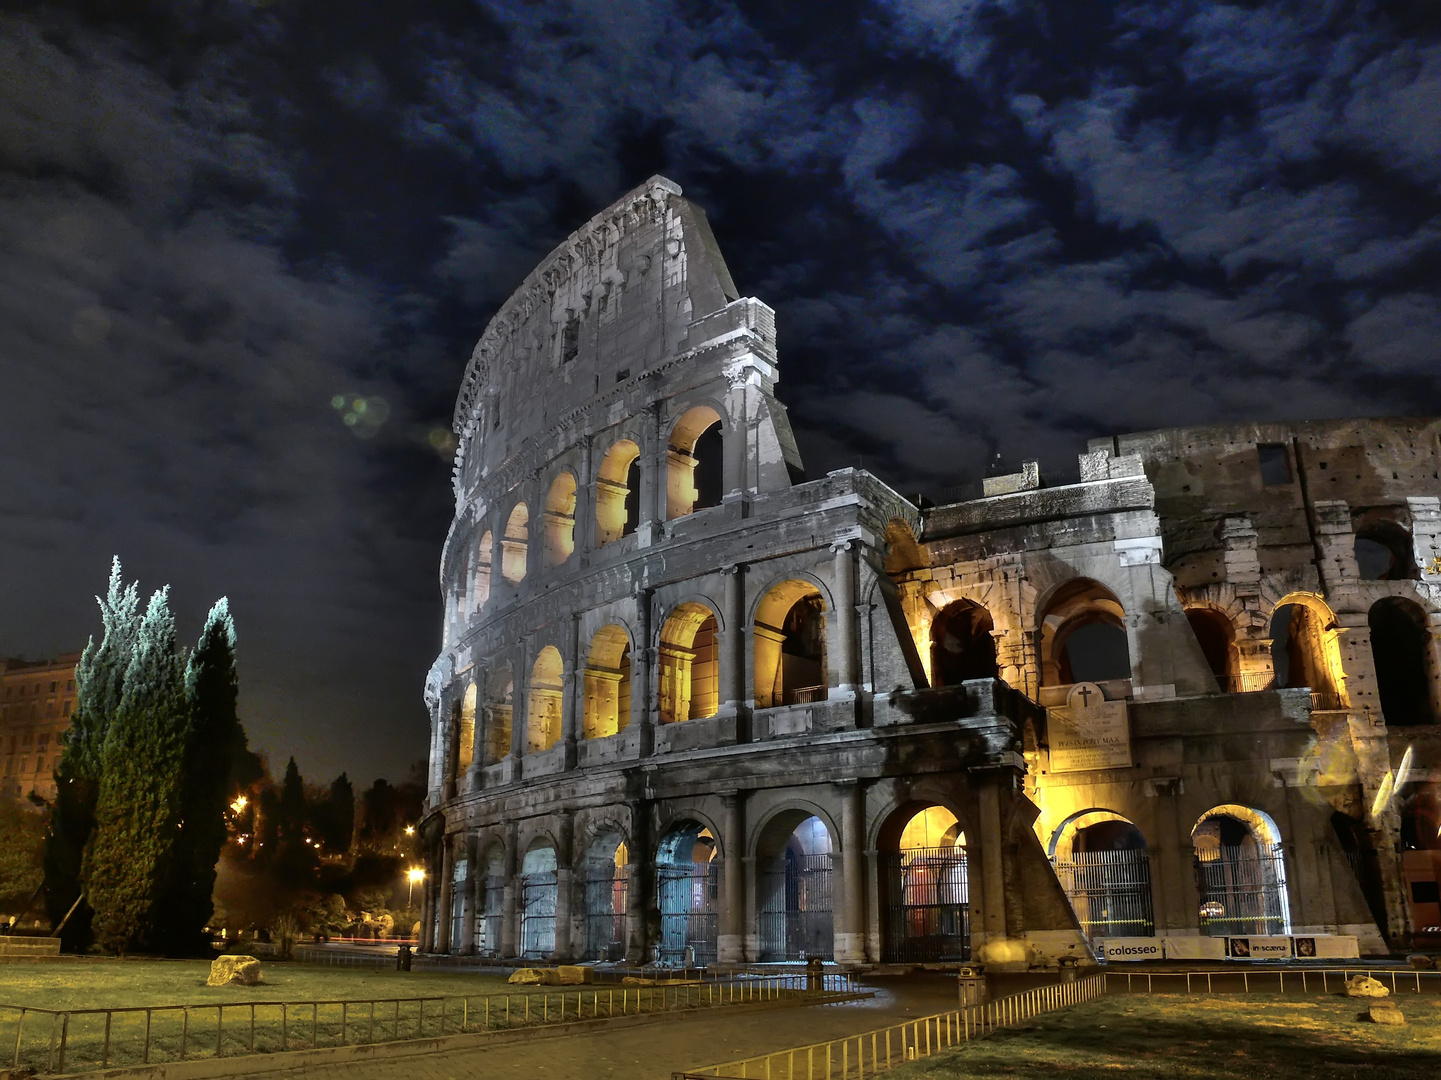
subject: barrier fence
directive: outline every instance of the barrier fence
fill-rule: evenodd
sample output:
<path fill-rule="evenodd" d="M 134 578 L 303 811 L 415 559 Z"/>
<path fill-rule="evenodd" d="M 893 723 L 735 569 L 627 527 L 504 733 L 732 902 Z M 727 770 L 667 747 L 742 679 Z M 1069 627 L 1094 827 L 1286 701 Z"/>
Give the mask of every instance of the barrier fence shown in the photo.
<path fill-rule="evenodd" d="M 1340 993 L 1347 979 L 1357 975 L 1367 975 L 1383 983 L 1394 993 L 1441 994 L 1441 971 L 1352 968 L 1261 968 L 1245 970 L 1158 971 L 1107 971 L 1100 976 L 1106 980 L 1108 993 Z"/>
<path fill-rule="evenodd" d="M 1031 989 L 986 1003 L 926 1017 L 838 1039 L 796 1047 L 685 1072 L 673 1073 L 673 1080 L 700 1080 L 704 1078 L 764 1078 L 770 1080 L 860 1080 L 893 1067 L 962 1045 L 1001 1028 L 1010 1027 L 1039 1015 L 1099 998 L 1106 993 L 1105 975 L 1094 975 L 1080 980 Z"/>
<path fill-rule="evenodd" d="M 50 1073 L 78 1072 L 90 1069 L 381 1042 L 566 1023 L 632 1015 L 763 1002 L 795 1001 L 816 1004 L 846 1000 L 859 993 L 850 975 L 828 974 L 821 980 L 803 975 L 735 978 L 729 981 L 650 986 L 613 986 L 485 995 L 290 1002 L 266 1001 L 59 1011 L 0 1004 L 0 1064 Z"/>

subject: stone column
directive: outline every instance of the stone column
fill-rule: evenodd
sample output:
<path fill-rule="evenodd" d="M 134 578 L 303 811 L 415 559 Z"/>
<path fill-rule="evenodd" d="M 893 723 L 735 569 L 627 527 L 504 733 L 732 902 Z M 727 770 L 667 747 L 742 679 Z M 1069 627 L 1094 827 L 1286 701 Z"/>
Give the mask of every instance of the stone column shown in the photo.
<path fill-rule="evenodd" d="M 651 590 L 641 589 L 635 594 L 636 636 L 631 652 L 632 672 L 632 724 L 636 727 L 638 754 L 642 757 L 650 756 L 654 748 L 656 716 L 655 701 L 655 663 L 656 655 L 651 624 Z"/>
<path fill-rule="evenodd" d="M 745 912 L 744 829 L 744 793 L 737 791 L 724 794 L 725 816 L 723 826 L 724 859 L 722 865 L 722 901 L 718 942 L 718 958 L 721 963 L 740 963 L 744 961 Z"/>
<path fill-rule="evenodd" d="M 972 771 L 972 782 L 976 789 L 979 808 L 982 915 L 981 924 L 985 944 L 1006 938 L 1006 917 L 1001 822 L 1001 770 Z M 984 960 L 984 944 L 981 956 Z"/>
<path fill-rule="evenodd" d="M 519 939 L 518 928 L 519 915 L 517 898 L 519 883 L 517 879 L 520 862 L 517 851 L 518 831 L 515 824 L 511 823 L 507 830 L 504 859 L 504 882 L 502 892 L 500 955 L 508 958 L 517 956 L 519 951 L 517 945 Z"/>
<path fill-rule="evenodd" d="M 588 556 L 595 548 L 595 532 L 596 478 L 593 467 L 593 453 L 592 440 L 587 436 L 580 443 L 580 462 L 578 475 L 575 510 L 575 539 L 573 557 L 578 559 L 581 565 L 588 564 Z"/>
<path fill-rule="evenodd" d="M 730 381 L 727 405 L 728 419 L 724 448 L 723 487 L 727 495 L 736 495 L 748 489 L 758 487 L 757 479 L 748 475 L 750 458 L 749 399 L 745 374 Z"/>
<path fill-rule="evenodd" d="M 647 407 L 642 430 L 640 490 L 638 498 L 636 540 L 638 548 L 653 544 L 657 535 L 657 523 L 664 521 L 665 506 L 667 449 L 660 431 L 662 402 L 655 402 Z"/>
<path fill-rule="evenodd" d="M 649 946 L 647 924 L 647 914 L 650 906 L 653 877 L 653 859 L 649 823 L 649 802 L 641 800 L 631 806 L 631 825 L 629 855 L 627 901 L 627 962 L 634 964 L 644 963 L 647 958 Z"/>
<path fill-rule="evenodd" d="M 440 891 L 440 920 L 437 951 L 441 953 L 451 953 L 451 927 L 452 917 L 454 853 L 451 839 L 445 838 L 442 842 L 442 861 Z"/>
<path fill-rule="evenodd" d="M 421 926 L 418 944 L 421 953 L 431 953 L 435 946 L 433 929 L 434 923 L 434 912 L 436 908 L 438 885 L 434 871 L 435 859 L 426 856 L 423 860 L 426 872 L 422 893 Z"/>
<path fill-rule="evenodd" d="M 573 615 L 567 643 L 569 657 L 564 661 L 560 742 L 562 747 L 564 769 L 573 769 L 577 762 L 577 733 L 583 711 L 584 679 L 583 675 L 582 644 L 580 640 L 580 616 Z"/>
<path fill-rule="evenodd" d="M 836 960 L 843 964 L 863 964 L 866 960 L 866 939 L 864 793 L 858 781 L 838 785 L 842 802 L 841 837 L 842 876 L 834 946 Z"/>
<path fill-rule="evenodd" d="M 836 616 L 834 640 L 832 644 L 838 691 L 843 694 L 853 693 L 858 682 L 857 671 L 858 666 L 856 622 L 856 565 L 854 543 L 846 539 L 833 545 Z"/>
<path fill-rule="evenodd" d="M 557 830 L 557 885 L 555 919 L 555 959 L 566 961 L 572 957 L 573 863 L 573 815 L 569 812 L 561 812 Z"/>
<path fill-rule="evenodd" d="M 746 631 L 745 564 L 738 564 L 725 569 L 724 615 L 727 627 L 722 638 L 722 649 L 720 657 L 721 712 L 739 711 L 747 704 L 745 651 L 747 636 Z"/>
<path fill-rule="evenodd" d="M 478 839 L 474 833 L 465 838 L 465 847 L 467 863 L 466 896 L 466 916 L 462 929 L 462 940 L 457 951 L 464 955 L 473 955 L 476 950 L 476 941 L 477 915 L 479 908 L 477 901 L 480 891 L 477 886 L 480 879 L 477 866 L 478 852 Z"/>

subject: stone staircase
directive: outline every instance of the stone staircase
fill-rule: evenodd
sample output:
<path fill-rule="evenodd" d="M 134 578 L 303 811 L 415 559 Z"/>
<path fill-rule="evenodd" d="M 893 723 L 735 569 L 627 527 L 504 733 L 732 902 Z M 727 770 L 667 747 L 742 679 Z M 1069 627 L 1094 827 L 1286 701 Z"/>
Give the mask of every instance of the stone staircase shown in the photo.
<path fill-rule="evenodd" d="M 53 937 L 10 936 L 0 935 L 0 964 L 36 962 L 58 958 L 60 954 L 60 939 Z"/>

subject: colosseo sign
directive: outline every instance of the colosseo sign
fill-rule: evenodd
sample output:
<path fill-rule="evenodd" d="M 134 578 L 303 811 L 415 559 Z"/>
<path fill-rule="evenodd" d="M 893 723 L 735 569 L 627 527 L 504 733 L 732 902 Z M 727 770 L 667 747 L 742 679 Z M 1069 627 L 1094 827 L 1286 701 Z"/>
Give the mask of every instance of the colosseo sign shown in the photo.
<path fill-rule="evenodd" d="M 1358 939 L 1354 936 L 1334 935 L 1305 935 L 1230 937 L 1179 936 L 1160 937 L 1122 937 L 1101 939 L 1098 943 L 1102 958 L 1108 962 L 1130 962 L 1150 960 L 1205 960 L 1270 961 L 1296 959 L 1333 959 L 1359 957 Z"/>

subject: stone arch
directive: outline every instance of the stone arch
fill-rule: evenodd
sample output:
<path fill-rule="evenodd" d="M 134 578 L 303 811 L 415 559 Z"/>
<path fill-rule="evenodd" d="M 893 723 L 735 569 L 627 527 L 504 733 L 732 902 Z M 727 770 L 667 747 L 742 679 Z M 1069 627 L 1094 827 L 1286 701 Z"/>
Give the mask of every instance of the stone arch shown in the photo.
<path fill-rule="evenodd" d="M 585 739 L 605 738 L 619 733 L 628 727 L 631 708 L 631 671 L 630 638 L 624 626 L 610 622 L 598 630 L 591 640 L 584 671 L 584 692 L 582 734 Z"/>
<path fill-rule="evenodd" d="M 1225 804 L 1211 808 L 1201 815 L 1192 831 L 1196 878 L 1201 901 L 1200 919 L 1202 932 L 1213 936 L 1284 935 L 1291 929 L 1286 870 L 1280 831 L 1271 816 L 1255 808 L 1236 804 Z"/>
<path fill-rule="evenodd" d="M 722 412 L 708 405 L 695 405 L 685 411 L 673 424 L 667 445 L 666 491 L 667 495 L 666 520 L 671 520 L 711 506 L 719 505 L 724 492 L 723 475 L 723 436 L 724 424 Z"/>
<path fill-rule="evenodd" d="M 478 692 L 476 682 L 471 678 L 462 697 L 459 718 L 459 724 L 456 766 L 456 777 L 458 781 L 468 771 L 474 761 L 475 734 Z"/>
<path fill-rule="evenodd" d="M 626 920 L 629 903 L 630 853 L 625 831 L 608 823 L 601 823 L 592 833 L 584 846 L 579 865 L 581 914 L 585 923 L 581 945 L 582 959 L 599 961 L 623 959 L 627 939 Z"/>
<path fill-rule="evenodd" d="M 490 594 L 494 543 L 492 530 L 486 529 L 482 534 L 477 544 L 473 579 L 471 611 L 480 611 L 488 601 Z"/>
<path fill-rule="evenodd" d="M 1222 692 L 1238 692 L 1242 689 L 1240 671 L 1240 657 L 1235 625 L 1226 613 L 1211 605 L 1192 605 L 1185 608 L 1187 619 L 1210 669 Z"/>
<path fill-rule="evenodd" d="M 519 894 L 521 955 L 528 958 L 548 958 L 555 952 L 558 887 L 558 852 L 553 839 L 548 834 L 536 837 L 528 844 L 520 861 Z"/>
<path fill-rule="evenodd" d="M 704 602 L 687 601 L 675 606 L 662 624 L 659 636 L 659 716 L 661 724 L 706 718 L 715 715 L 719 708 L 719 624 L 714 609 Z"/>
<path fill-rule="evenodd" d="M 1379 703 L 1382 715 L 1388 726 L 1429 725 L 1435 723 L 1436 661 L 1426 613 L 1417 603 L 1402 597 L 1385 597 L 1371 606 L 1368 616 Z"/>
<path fill-rule="evenodd" d="M 508 517 L 501 543 L 501 570 L 503 578 L 512 585 L 518 583 L 525 577 L 527 570 L 529 535 L 529 512 L 525 502 L 517 502 Z"/>
<path fill-rule="evenodd" d="M 484 956 L 499 956 L 502 948 L 503 895 L 506 882 L 507 856 L 503 838 L 482 833 L 476 840 L 477 859 L 476 866 L 476 902 L 475 953 Z"/>
<path fill-rule="evenodd" d="M 755 849 L 758 960 L 764 963 L 834 958 L 833 856 L 839 845 L 834 825 L 808 807 L 785 806 L 769 813 L 756 832 Z"/>
<path fill-rule="evenodd" d="M 895 805 L 878 822 L 876 840 L 883 962 L 946 962 L 970 959 L 969 881 L 966 836 L 962 816 L 944 802 L 913 796 Z"/>
<path fill-rule="evenodd" d="M 996 678 L 998 673 L 994 620 L 987 608 L 969 599 L 961 599 L 950 602 L 933 617 L 931 624 L 931 686 L 953 686 L 969 679 Z"/>
<path fill-rule="evenodd" d="M 1093 808 L 1072 813 L 1056 827 L 1048 846 L 1048 855 L 1085 935 L 1090 939 L 1124 936 L 1154 936 L 1155 926 L 1148 845 L 1144 834 L 1132 820 L 1111 809 Z"/>
<path fill-rule="evenodd" d="M 486 702 L 484 708 L 485 742 L 484 762 L 488 765 L 497 763 L 511 753 L 514 697 L 514 681 L 513 670 L 509 662 L 502 662 L 489 673 L 486 680 Z"/>
<path fill-rule="evenodd" d="M 577 484 L 575 473 L 563 468 L 553 479 L 547 493 L 544 520 L 544 550 L 546 567 L 553 567 L 564 563 L 575 550 L 575 515 Z"/>
<path fill-rule="evenodd" d="M 1369 516 L 1356 524 L 1353 549 L 1360 579 L 1392 581 L 1418 578 L 1411 532 L 1402 524 L 1387 517 Z"/>
<path fill-rule="evenodd" d="M 1339 624 L 1327 603 L 1314 593 L 1294 592 L 1280 598 L 1271 611 L 1269 623 L 1275 688 L 1310 687 L 1319 707 L 1346 708 L 1345 678 L 1341 660 L 1338 637 Z"/>
<path fill-rule="evenodd" d="M 796 574 L 767 587 L 755 604 L 752 626 L 753 636 L 755 704 L 758 709 L 826 699 L 827 693 L 826 613 L 830 608 L 826 594 L 815 581 Z"/>
<path fill-rule="evenodd" d="M 596 547 L 613 542 L 633 533 L 637 527 L 639 514 L 640 460 L 640 446 L 631 438 L 621 438 L 611 445 L 600 462 L 596 483 Z"/>
<path fill-rule="evenodd" d="M 543 752 L 553 747 L 560 739 L 564 684 L 563 660 L 556 646 L 545 646 L 537 656 L 532 668 L 527 694 L 527 753 Z"/>
<path fill-rule="evenodd" d="M 919 541 L 909 524 L 900 518 L 892 518 L 887 524 L 884 535 L 885 546 L 884 569 L 886 573 L 894 576 L 930 566 L 929 553 Z"/>
<path fill-rule="evenodd" d="M 1042 685 L 1066 685 L 1081 681 L 1101 682 L 1131 678 L 1131 661 L 1125 625 L 1126 613 L 1119 599 L 1111 589 L 1093 578 L 1078 577 L 1070 579 L 1053 589 L 1038 612 L 1040 634 L 1041 678 Z"/>

